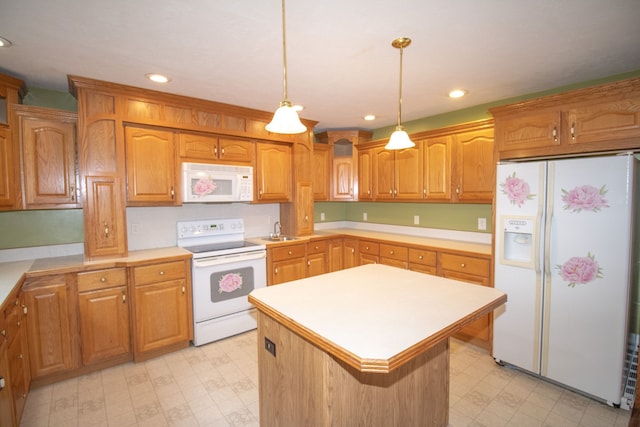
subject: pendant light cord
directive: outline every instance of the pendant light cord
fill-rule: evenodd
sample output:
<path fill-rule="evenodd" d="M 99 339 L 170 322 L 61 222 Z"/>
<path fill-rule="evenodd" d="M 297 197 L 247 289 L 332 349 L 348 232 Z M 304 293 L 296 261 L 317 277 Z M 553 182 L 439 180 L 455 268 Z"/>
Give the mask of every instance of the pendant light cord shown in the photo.
<path fill-rule="evenodd" d="M 287 71 L 286 48 L 286 32 L 285 9 L 285 0 L 282 0 L 282 24 L 283 58 L 283 91 L 284 101 L 288 101 L 287 92 Z"/>
<path fill-rule="evenodd" d="M 398 121 L 397 126 L 400 127 L 401 125 L 401 121 L 402 99 L 402 89 L 403 61 L 403 48 L 404 47 L 400 46 L 400 69 L 399 88 L 399 92 L 398 113 Z"/>

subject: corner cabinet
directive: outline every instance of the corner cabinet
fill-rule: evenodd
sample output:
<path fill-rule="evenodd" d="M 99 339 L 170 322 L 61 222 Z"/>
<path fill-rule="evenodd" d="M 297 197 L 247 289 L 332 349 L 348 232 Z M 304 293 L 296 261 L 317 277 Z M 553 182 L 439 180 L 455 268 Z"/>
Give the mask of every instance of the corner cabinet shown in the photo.
<path fill-rule="evenodd" d="M 256 171 L 255 171 L 257 202 L 290 202 L 292 198 L 292 150 L 291 146 L 286 144 L 268 143 L 260 142 L 256 144 Z"/>
<path fill-rule="evenodd" d="M 551 156 L 637 149 L 640 145 L 640 78 L 634 78 L 534 99 L 489 109 L 495 119 L 496 149 L 500 159 L 510 159 L 545 156 Z"/>
<path fill-rule="evenodd" d="M 177 160 L 175 146 L 175 134 L 169 131 L 142 127 L 125 126 L 125 132 L 127 187 L 127 204 L 132 206 L 139 205 L 151 206 L 156 205 L 180 205 L 178 194 Z"/>
<path fill-rule="evenodd" d="M 189 260 L 179 260 L 145 264 L 130 268 L 130 284 L 134 300 L 133 304 L 134 346 L 134 360 L 139 361 L 182 348 L 188 347 L 190 341 L 193 337 L 193 325 L 191 291 L 191 278 Z"/>
<path fill-rule="evenodd" d="M 19 137 L 23 156 L 24 206 L 27 209 L 60 208 L 76 208 L 80 206 L 78 199 L 78 186 L 76 150 L 76 130 L 77 114 L 71 112 L 21 105 L 14 107 L 19 120 Z"/>

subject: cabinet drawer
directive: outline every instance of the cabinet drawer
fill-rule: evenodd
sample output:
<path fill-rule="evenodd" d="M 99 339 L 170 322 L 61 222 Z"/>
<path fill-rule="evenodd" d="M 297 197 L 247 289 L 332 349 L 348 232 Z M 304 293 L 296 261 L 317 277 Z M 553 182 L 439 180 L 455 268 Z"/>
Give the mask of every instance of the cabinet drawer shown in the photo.
<path fill-rule="evenodd" d="M 126 277 L 126 268 L 116 268 L 114 269 L 101 270 L 89 272 L 79 273 L 77 278 L 78 288 L 78 292 L 88 291 L 98 289 L 104 289 L 112 287 L 126 285 L 127 280 Z"/>
<path fill-rule="evenodd" d="M 359 252 L 362 254 L 378 255 L 379 254 L 380 244 L 376 242 L 366 241 L 360 241 L 359 244 Z"/>
<path fill-rule="evenodd" d="M 456 255 L 447 253 L 441 253 L 440 262 L 440 267 L 445 270 L 449 270 L 472 275 L 488 278 L 490 275 L 490 260 L 486 259 L 460 255 Z"/>
<path fill-rule="evenodd" d="M 409 251 L 409 261 L 412 263 L 424 265 L 429 266 L 436 266 L 436 251 L 426 250 L 422 249 L 418 249 L 411 248 Z"/>
<path fill-rule="evenodd" d="M 394 245 L 384 244 L 380 244 L 380 257 L 388 258 L 400 261 L 408 261 L 408 248 L 406 247 Z"/>
<path fill-rule="evenodd" d="M 307 254 L 310 255 L 314 254 L 323 253 L 326 251 L 327 245 L 326 241 L 312 241 L 314 242 L 309 242 L 307 245 Z"/>
<path fill-rule="evenodd" d="M 186 276 L 185 271 L 185 263 L 182 261 L 178 261 L 174 262 L 170 262 L 146 266 L 136 267 L 134 269 L 134 276 L 135 286 L 140 285 L 160 282 L 184 278 Z"/>
<path fill-rule="evenodd" d="M 290 259 L 295 258 L 305 257 L 306 251 L 305 244 L 295 244 L 281 247 L 273 248 L 272 251 L 272 261 L 278 261 Z"/>

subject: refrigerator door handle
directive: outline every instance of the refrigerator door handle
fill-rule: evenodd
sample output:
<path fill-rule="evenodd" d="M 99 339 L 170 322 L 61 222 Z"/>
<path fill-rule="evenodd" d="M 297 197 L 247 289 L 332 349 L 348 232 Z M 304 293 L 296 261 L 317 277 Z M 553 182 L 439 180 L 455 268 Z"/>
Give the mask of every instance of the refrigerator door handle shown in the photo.
<path fill-rule="evenodd" d="M 546 213 L 544 233 L 544 265 L 543 300 L 542 327 L 540 373 L 544 376 L 548 375 L 549 349 L 549 332 L 550 326 L 549 322 L 551 310 L 551 256 L 550 252 L 551 244 L 552 225 L 554 213 L 554 192 L 555 166 L 554 162 L 549 162 L 547 166 L 546 206 Z"/>

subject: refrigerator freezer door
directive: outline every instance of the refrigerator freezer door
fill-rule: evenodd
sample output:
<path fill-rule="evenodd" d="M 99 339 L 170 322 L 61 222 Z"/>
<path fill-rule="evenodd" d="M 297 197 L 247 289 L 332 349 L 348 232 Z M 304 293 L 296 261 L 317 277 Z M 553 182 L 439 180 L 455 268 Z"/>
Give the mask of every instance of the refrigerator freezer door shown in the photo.
<path fill-rule="evenodd" d="M 546 166 L 545 162 L 499 164 L 497 169 L 496 204 L 496 224 L 494 286 L 509 295 L 507 303 L 494 312 L 494 329 L 493 356 L 497 359 L 539 374 L 540 367 L 542 298 L 542 268 L 540 249 L 543 245 L 541 227 L 544 222 L 543 210 L 545 202 L 545 184 Z"/>
<path fill-rule="evenodd" d="M 551 161 L 549 165 L 548 205 L 547 212 L 551 219 L 550 239 L 548 243 L 549 253 L 544 294 L 542 375 L 612 403 L 620 403 L 623 367 L 626 347 L 631 243 L 632 177 L 633 159 L 629 156 L 605 157 Z"/>

